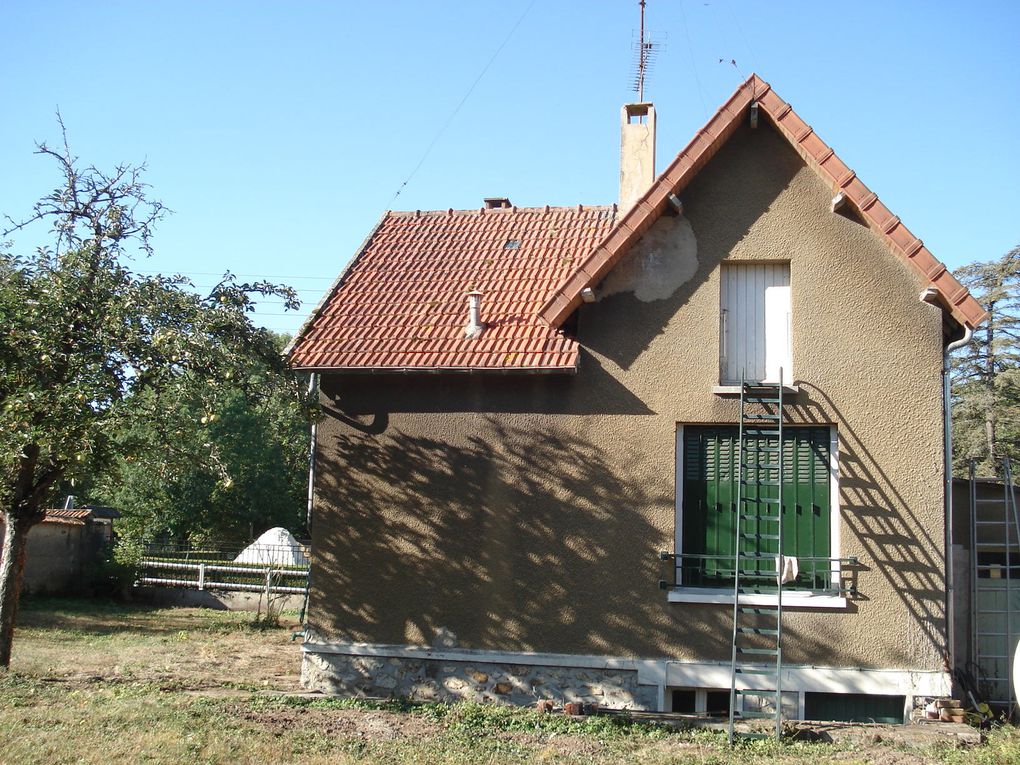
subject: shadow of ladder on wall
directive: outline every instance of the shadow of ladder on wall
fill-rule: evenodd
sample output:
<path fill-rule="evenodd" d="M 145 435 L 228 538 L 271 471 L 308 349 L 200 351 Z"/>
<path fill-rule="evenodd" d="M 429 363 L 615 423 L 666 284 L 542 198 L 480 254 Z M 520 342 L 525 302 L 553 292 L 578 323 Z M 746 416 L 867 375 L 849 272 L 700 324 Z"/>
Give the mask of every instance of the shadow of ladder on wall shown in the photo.
<path fill-rule="evenodd" d="M 1002 459 L 1003 493 L 1001 497 L 978 497 L 975 462 L 971 460 L 969 474 L 971 537 L 972 541 L 971 592 L 973 613 L 972 626 L 973 661 L 985 686 L 989 704 L 1011 708 L 1015 702 L 1017 689 L 1013 687 L 1013 641 L 1020 632 L 1020 611 L 1017 601 L 1020 596 L 1020 579 L 1015 575 L 1020 568 L 1020 515 L 1017 508 L 1009 458 Z M 1004 560 L 991 562 L 988 557 L 1001 555 Z"/>
<path fill-rule="evenodd" d="M 734 595 L 728 740 L 732 744 L 736 736 L 751 735 L 734 730 L 737 719 L 774 717 L 776 738 L 782 734 L 782 583 L 783 431 L 784 405 L 782 384 L 752 383 L 742 379 L 740 387 L 740 407 L 737 497 L 734 549 Z M 774 694 L 774 710 L 767 710 L 767 698 Z M 746 708 L 753 698 L 760 707 L 755 710 Z"/>

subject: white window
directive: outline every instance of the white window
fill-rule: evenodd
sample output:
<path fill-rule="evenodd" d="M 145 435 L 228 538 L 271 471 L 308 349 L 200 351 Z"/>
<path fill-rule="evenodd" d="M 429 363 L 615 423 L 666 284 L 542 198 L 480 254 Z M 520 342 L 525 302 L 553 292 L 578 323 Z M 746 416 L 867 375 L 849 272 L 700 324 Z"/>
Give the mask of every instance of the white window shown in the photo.
<path fill-rule="evenodd" d="M 726 385 L 739 384 L 741 379 L 751 382 L 778 382 L 782 370 L 782 382 L 788 385 L 793 383 L 792 357 L 790 264 L 748 264 L 726 263 L 722 265 L 721 296 L 720 361 L 721 384 Z"/>

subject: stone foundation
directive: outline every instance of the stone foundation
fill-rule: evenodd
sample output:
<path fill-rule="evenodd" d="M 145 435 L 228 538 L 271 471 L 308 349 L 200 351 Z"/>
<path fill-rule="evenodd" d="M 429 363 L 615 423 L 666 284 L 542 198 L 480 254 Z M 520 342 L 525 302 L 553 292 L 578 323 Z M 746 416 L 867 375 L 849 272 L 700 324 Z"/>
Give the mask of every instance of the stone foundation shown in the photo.
<path fill-rule="evenodd" d="M 309 646 L 304 653 L 302 668 L 302 684 L 308 689 L 341 696 L 402 697 L 420 701 L 455 701 L 498 702 L 528 706 L 541 699 L 549 699 L 557 703 L 578 702 L 598 705 L 603 708 L 641 710 L 655 710 L 657 706 L 657 687 L 639 684 L 636 670 L 608 670 L 578 667 L 502 664 L 431 658 L 371 656 L 336 653 L 317 653 Z"/>

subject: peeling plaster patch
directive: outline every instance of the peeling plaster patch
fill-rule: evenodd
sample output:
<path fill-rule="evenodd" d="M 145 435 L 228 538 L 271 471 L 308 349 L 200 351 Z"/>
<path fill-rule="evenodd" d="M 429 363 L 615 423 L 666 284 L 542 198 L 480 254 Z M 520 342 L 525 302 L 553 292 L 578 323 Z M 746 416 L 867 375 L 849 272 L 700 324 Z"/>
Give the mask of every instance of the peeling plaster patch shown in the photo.
<path fill-rule="evenodd" d="M 610 272 L 597 294 L 600 299 L 617 293 L 630 292 L 640 301 L 645 302 L 667 299 L 694 276 L 698 267 L 696 238 L 689 221 L 682 217 L 661 217 L 635 246 L 631 253 Z"/>

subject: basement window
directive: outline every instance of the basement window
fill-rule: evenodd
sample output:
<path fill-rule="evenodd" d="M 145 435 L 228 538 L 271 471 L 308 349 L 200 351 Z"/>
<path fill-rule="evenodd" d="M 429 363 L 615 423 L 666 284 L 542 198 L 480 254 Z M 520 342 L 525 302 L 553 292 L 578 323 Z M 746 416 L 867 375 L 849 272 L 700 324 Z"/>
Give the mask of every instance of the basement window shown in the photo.
<path fill-rule="evenodd" d="M 671 696 L 672 707 L 671 710 L 674 713 L 692 715 L 696 713 L 696 691 L 693 689 L 673 689 Z"/>
<path fill-rule="evenodd" d="M 854 693 L 837 693 L 807 692 L 804 699 L 805 703 L 804 719 L 811 721 L 826 721 L 860 723 L 903 724 L 905 715 L 905 697 L 901 695 L 889 695 Z"/>
<path fill-rule="evenodd" d="M 730 692 L 727 690 L 708 690 L 706 693 L 706 703 L 705 714 L 708 716 L 717 717 L 721 716 L 725 717 L 729 717 L 729 700 Z"/>

